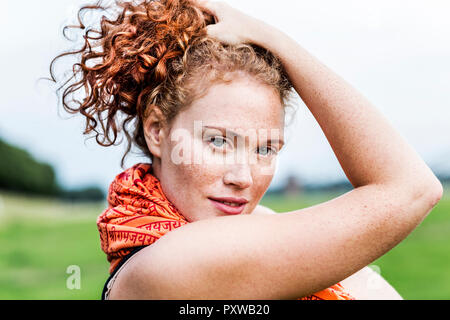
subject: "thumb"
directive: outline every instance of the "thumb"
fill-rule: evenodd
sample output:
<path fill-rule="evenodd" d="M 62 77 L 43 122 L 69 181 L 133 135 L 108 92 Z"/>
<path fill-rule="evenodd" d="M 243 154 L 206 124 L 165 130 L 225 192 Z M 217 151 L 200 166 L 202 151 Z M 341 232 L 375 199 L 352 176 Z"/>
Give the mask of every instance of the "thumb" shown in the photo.
<path fill-rule="evenodd" d="M 211 14 L 211 15 L 216 16 L 217 11 L 217 7 L 216 3 L 211 1 L 205 0 L 193 0 L 193 1 L 197 6 Z"/>
<path fill-rule="evenodd" d="M 221 32 L 220 31 L 220 26 L 217 24 L 211 24 L 213 25 L 208 25 L 206 28 L 207 35 L 213 38 L 219 39 L 220 37 Z"/>

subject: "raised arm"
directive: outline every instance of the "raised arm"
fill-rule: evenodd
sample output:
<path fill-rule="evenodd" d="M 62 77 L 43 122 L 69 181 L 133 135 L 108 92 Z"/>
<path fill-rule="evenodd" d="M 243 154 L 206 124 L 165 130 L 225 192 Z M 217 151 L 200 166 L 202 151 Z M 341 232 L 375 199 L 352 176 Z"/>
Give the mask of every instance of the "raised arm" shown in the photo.
<path fill-rule="evenodd" d="M 246 42 L 256 44 L 269 50 L 280 58 L 295 89 L 320 125 L 350 182 L 355 187 L 378 184 L 394 186 L 404 191 L 416 191 L 426 189 L 432 192 L 441 190 L 438 180 L 422 160 L 386 119 L 365 97 L 329 68 L 323 64 L 287 35 L 274 27 L 239 12 L 224 3 L 203 1 L 206 6 L 223 20 L 222 24 L 208 26 L 209 34 L 225 42 L 234 43 Z M 436 188 L 430 190 L 430 184 Z"/>
<path fill-rule="evenodd" d="M 349 180 L 355 188 L 370 185 L 379 185 L 397 188 L 399 192 L 415 193 L 430 192 L 437 192 L 440 187 L 436 178 L 423 161 L 386 119 L 365 97 L 339 76 L 319 61 L 298 44 L 286 35 L 272 27 L 266 26 L 263 32 L 256 32 L 253 42 L 270 50 L 281 59 L 290 79 L 296 90 L 321 127 Z"/>
<path fill-rule="evenodd" d="M 280 58 L 295 88 L 322 128 L 348 178 L 355 189 L 333 200 L 305 209 L 273 215 L 230 216 L 191 223 L 168 234 L 150 248 L 137 253 L 142 257 L 133 261 L 122 282 L 139 281 L 138 288 L 128 292 L 130 297 L 204 299 L 283 299 L 296 298 L 321 290 L 346 278 L 366 266 L 398 244 L 424 219 L 442 195 L 442 185 L 416 153 L 375 107 L 351 86 L 285 34 L 266 24 L 243 14 L 223 3 L 202 2 L 217 18 L 218 24 L 209 27 L 209 34 L 229 43 L 250 42 L 267 48 Z M 144 278 L 135 276 L 145 274 Z"/>

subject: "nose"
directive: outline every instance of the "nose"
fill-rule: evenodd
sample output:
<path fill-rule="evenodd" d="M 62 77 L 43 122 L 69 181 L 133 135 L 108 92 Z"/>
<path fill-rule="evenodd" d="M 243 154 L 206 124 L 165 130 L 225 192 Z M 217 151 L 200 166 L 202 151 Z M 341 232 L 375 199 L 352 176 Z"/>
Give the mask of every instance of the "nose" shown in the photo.
<path fill-rule="evenodd" d="M 242 189 L 250 187 L 253 183 L 250 165 L 246 164 L 233 164 L 230 168 L 224 175 L 223 182 L 228 185 L 233 185 L 237 186 Z"/>

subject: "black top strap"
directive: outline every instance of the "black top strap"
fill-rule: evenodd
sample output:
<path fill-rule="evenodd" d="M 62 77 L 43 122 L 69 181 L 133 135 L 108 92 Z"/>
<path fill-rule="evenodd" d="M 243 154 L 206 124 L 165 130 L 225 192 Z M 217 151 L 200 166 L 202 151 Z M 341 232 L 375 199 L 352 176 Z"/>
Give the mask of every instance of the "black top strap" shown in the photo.
<path fill-rule="evenodd" d="M 104 285 L 101 297 L 101 300 L 106 300 L 105 297 L 106 292 L 107 290 L 107 286 L 109 282 L 114 276 L 118 271 L 123 264 L 136 253 L 147 246 L 139 246 L 141 247 L 137 247 L 133 248 L 131 252 L 127 255 L 122 258 L 122 259 L 113 271 L 109 276 Z"/>

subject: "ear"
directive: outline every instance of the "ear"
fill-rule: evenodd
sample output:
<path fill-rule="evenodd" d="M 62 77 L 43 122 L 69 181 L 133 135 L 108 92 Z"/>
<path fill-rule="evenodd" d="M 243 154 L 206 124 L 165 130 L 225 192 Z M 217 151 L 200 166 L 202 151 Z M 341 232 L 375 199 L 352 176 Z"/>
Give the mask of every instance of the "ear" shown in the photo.
<path fill-rule="evenodd" d="M 147 111 L 147 116 L 144 122 L 144 133 L 146 142 L 150 152 L 154 156 L 161 158 L 161 147 L 162 141 L 164 137 L 164 132 L 165 118 L 162 112 L 158 106 L 154 105 L 149 105 Z"/>

